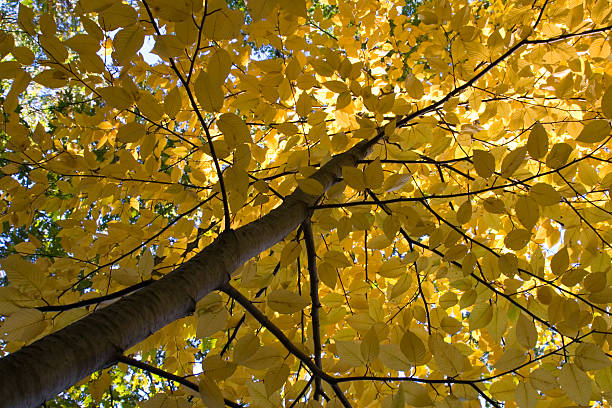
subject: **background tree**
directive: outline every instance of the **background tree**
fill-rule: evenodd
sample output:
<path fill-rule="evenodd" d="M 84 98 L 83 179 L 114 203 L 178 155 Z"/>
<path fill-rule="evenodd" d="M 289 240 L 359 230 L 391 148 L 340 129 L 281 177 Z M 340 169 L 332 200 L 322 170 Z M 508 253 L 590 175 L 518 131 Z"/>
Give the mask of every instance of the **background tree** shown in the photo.
<path fill-rule="evenodd" d="M 0 76 L 4 79 L 1 190 L 3 226 L 1 313 L 0 406 L 34 406 L 79 382 L 50 405 L 139 404 L 147 407 L 224 406 L 482 406 L 608 404 L 612 389 L 610 354 L 610 241 L 610 124 L 612 105 L 609 34 L 612 10 L 607 1 L 461 2 L 433 1 L 420 5 L 388 1 L 266 1 L 234 2 L 81 0 L 69 15 L 49 13 L 25 3 L 18 6 L 19 39 L 7 31 L 0 36 Z M 34 115 L 27 102 L 33 85 L 60 107 L 52 114 Z M 18 41 L 28 41 L 41 51 L 28 54 Z M 81 96 L 76 103 L 61 103 L 64 94 Z"/>

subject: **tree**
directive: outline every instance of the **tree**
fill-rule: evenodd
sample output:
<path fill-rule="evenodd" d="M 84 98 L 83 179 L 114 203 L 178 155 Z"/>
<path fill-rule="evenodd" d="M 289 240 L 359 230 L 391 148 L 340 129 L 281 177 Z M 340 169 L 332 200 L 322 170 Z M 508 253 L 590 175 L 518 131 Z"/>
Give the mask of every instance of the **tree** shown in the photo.
<path fill-rule="evenodd" d="M 429 2 L 258 0 L 239 2 L 80 0 L 70 16 L 36 13 L 24 3 L 19 5 L 18 25 L 43 51 L 33 59 L 6 32 L 0 36 L 0 75 L 4 82 L 2 152 L 3 285 L 0 290 L 1 337 L 0 396 L 1 406 L 36 406 L 77 383 L 64 401 L 112 406 L 121 378 L 136 389 L 129 403 L 147 407 L 226 406 L 480 406 L 532 408 L 539 404 L 608 404 L 612 394 L 610 221 L 612 84 L 609 56 L 612 9 L 606 1 Z M 41 119 L 19 108 L 33 83 L 44 86 L 46 96 L 58 99 L 62 92 L 86 96 Z M 61 18 L 70 19 L 75 35 L 57 30 Z"/>

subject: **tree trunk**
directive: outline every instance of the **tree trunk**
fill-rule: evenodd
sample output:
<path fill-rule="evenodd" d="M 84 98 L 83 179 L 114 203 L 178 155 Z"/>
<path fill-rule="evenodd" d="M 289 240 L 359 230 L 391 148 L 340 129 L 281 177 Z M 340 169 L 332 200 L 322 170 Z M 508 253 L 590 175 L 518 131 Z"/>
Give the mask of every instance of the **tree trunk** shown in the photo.
<path fill-rule="evenodd" d="M 53 397 L 92 373 L 115 363 L 117 356 L 174 320 L 193 313 L 197 301 L 228 281 L 232 273 L 248 260 L 282 240 L 309 216 L 309 209 L 318 198 L 306 194 L 298 189 L 284 200 L 280 206 L 261 218 L 235 230 L 223 232 L 215 241 L 187 262 L 161 279 L 103 309 L 97 311 L 68 326 L 0 359 L 0 407 L 34 407 Z M 354 166 L 369 153 L 373 144 L 380 138 L 380 134 L 369 142 L 363 141 L 346 152 L 335 157 L 317 171 L 312 177 L 320 182 L 326 190 L 340 179 L 343 166 Z"/>

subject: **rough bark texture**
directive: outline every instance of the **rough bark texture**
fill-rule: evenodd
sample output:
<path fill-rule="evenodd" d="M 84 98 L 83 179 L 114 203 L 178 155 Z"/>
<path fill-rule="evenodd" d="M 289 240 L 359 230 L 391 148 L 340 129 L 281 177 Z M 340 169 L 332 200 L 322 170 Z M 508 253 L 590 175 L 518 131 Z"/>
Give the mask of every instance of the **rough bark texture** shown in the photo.
<path fill-rule="evenodd" d="M 0 407 L 34 407 L 55 396 L 91 373 L 114 364 L 123 351 L 133 346 L 166 325 L 193 312 L 196 302 L 207 294 L 225 284 L 233 272 L 248 260 L 282 240 L 308 217 L 310 207 L 318 199 L 297 190 L 279 206 L 261 218 L 235 230 L 223 233 L 216 240 L 188 262 L 154 283 L 96 312 L 5 357 L 0 360 Z M 312 176 L 327 189 L 340 179 L 342 166 L 353 166 L 367 155 L 379 136 L 373 140 L 361 142 L 348 151 L 335 157 Z"/>

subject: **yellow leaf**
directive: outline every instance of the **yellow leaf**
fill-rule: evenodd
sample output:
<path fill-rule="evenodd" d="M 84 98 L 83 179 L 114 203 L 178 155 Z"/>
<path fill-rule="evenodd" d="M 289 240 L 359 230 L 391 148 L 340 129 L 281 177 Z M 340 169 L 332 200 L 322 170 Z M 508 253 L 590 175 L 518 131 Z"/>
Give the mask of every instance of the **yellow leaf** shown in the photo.
<path fill-rule="evenodd" d="M 592 385 L 592 381 L 585 372 L 580 369 L 574 364 L 570 363 L 566 363 L 562 368 L 559 374 L 558 379 L 562 389 L 567 395 L 567 396 L 580 405 L 587 406 L 589 405 Z"/>
<path fill-rule="evenodd" d="M 452 335 L 458 332 L 462 329 L 463 325 L 462 326 L 461 322 L 454 318 L 449 316 L 445 316 L 440 322 L 440 328 L 446 332 L 447 333 Z"/>
<path fill-rule="evenodd" d="M 174 118 L 179 112 L 182 106 L 182 101 L 181 94 L 178 87 L 173 87 L 166 95 L 164 99 L 164 111 L 170 118 Z"/>
<path fill-rule="evenodd" d="M 319 279 L 327 286 L 332 289 L 334 289 L 336 285 L 338 276 L 338 272 L 329 263 L 325 262 L 321 262 L 318 266 Z"/>
<path fill-rule="evenodd" d="M 57 37 L 53 36 L 49 36 L 41 35 L 39 38 L 39 42 L 44 51 L 48 55 L 57 62 L 62 63 L 68 58 L 68 51 L 64 45 Z"/>
<path fill-rule="evenodd" d="M 403 274 L 392 287 L 389 296 L 390 299 L 394 299 L 407 291 L 411 288 L 412 284 L 412 277 L 408 274 Z"/>
<path fill-rule="evenodd" d="M 276 366 L 280 365 L 282 361 L 281 357 L 277 349 L 273 346 L 268 346 L 264 345 L 257 350 L 254 354 L 248 356 L 239 363 L 253 370 L 262 370 L 270 368 Z"/>
<path fill-rule="evenodd" d="M 185 55 L 185 46 L 181 40 L 175 35 L 160 35 L 155 38 L 156 40 L 155 44 L 151 52 L 166 60 L 171 58 L 178 57 Z"/>
<path fill-rule="evenodd" d="M 504 214 L 506 211 L 504 202 L 500 199 L 495 197 L 489 197 L 484 200 L 483 205 L 484 209 L 488 212 L 494 214 Z"/>
<path fill-rule="evenodd" d="M 473 305 L 476 299 L 478 294 L 474 289 L 471 289 L 464 292 L 460 299 L 460 308 L 463 309 Z"/>
<path fill-rule="evenodd" d="M 370 189 L 377 189 L 382 186 L 384 178 L 382 167 L 379 158 L 365 167 L 363 174 L 364 176 L 365 186 Z"/>
<path fill-rule="evenodd" d="M 5 62 L 0 62 L 0 78 L 5 79 L 14 78 L 20 70 L 20 64 L 16 61 L 3 61 Z"/>
<path fill-rule="evenodd" d="M 114 86 L 102 88 L 96 90 L 110 105 L 120 110 L 127 109 L 131 106 L 133 102 L 133 98 L 122 88 Z"/>
<path fill-rule="evenodd" d="M 340 94 L 349 90 L 347 86 L 344 82 L 336 80 L 333 81 L 327 81 L 322 83 L 322 85 L 333 92 Z"/>
<path fill-rule="evenodd" d="M 293 241 L 289 241 L 283 248 L 280 259 L 280 263 L 282 267 L 289 265 L 296 261 L 297 257 L 301 254 L 301 246 L 299 242 Z"/>
<path fill-rule="evenodd" d="M 457 222 L 460 224 L 464 224 L 470 221 L 472 217 L 472 206 L 470 200 L 466 200 L 463 204 L 460 205 L 457 211 L 456 218 L 457 216 Z"/>
<path fill-rule="evenodd" d="M 506 276 L 510 278 L 514 277 L 514 276 L 518 271 L 518 259 L 516 255 L 512 253 L 506 253 L 501 255 L 498 259 L 498 266 L 501 272 Z"/>
<path fill-rule="evenodd" d="M 389 240 L 389 241 L 393 241 L 399 231 L 400 226 L 400 222 L 396 216 L 390 215 L 384 219 L 382 224 L 382 228 L 385 235 Z"/>
<path fill-rule="evenodd" d="M 396 278 L 402 275 L 407 273 L 407 268 L 406 266 L 399 257 L 395 257 L 383 262 L 377 272 L 380 275 L 387 278 Z"/>
<path fill-rule="evenodd" d="M 137 122 L 129 122 L 119 128 L 116 136 L 116 140 L 123 143 L 133 143 L 141 139 L 146 133 L 146 128 L 141 124 Z"/>
<path fill-rule="evenodd" d="M 492 318 L 493 312 L 491 306 L 487 302 L 483 302 L 475 305 L 470 314 L 468 321 L 470 330 L 475 330 L 483 328 L 488 325 Z"/>
<path fill-rule="evenodd" d="M 464 364 L 466 360 L 465 356 L 456 348 L 453 345 L 440 341 L 435 348 L 431 350 L 437 367 L 442 373 L 448 376 L 456 376 L 464 371 Z"/>
<path fill-rule="evenodd" d="M 474 167 L 476 171 L 479 176 L 484 178 L 488 178 L 494 173 L 495 169 L 495 158 L 490 152 L 481 150 L 473 150 L 473 161 Z"/>
<path fill-rule="evenodd" d="M 36 246 L 31 242 L 21 242 L 17 244 L 14 247 L 16 251 L 22 254 L 34 254 L 36 250 Z"/>
<path fill-rule="evenodd" d="M 412 177 L 410 173 L 395 173 L 386 178 L 384 182 L 383 188 L 386 192 L 390 192 L 395 191 L 399 189 L 409 181 Z"/>
<path fill-rule="evenodd" d="M 18 98 L 21 93 L 26 90 L 31 80 L 30 75 L 26 72 L 20 69 L 16 74 L 14 80 L 8 93 L 5 97 L 3 105 L 5 111 L 9 112 L 13 112 L 17 107 L 19 102 Z"/>
<path fill-rule="evenodd" d="M 4 319 L 0 326 L 0 336 L 1 336 L 7 341 L 22 341 L 27 343 L 34 339 L 44 331 L 47 326 L 47 322 L 44 319 L 43 313 L 35 309 L 31 309 L 21 308 Z M 2 336 L 4 333 L 8 333 L 4 336 Z"/>
<path fill-rule="evenodd" d="M 515 229 L 506 235 L 504 242 L 505 246 L 510 249 L 517 251 L 525 247 L 529 241 L 531 237 L 531 233 L 529 231 L 522 229 Z"/>
<path fill-rule="evenodd" d="M 252 406 L 259 408 L 276 408 L 281 405 L 277 394 L 273 394 L 268 397 L 265 386 L 261 381 L 259 382 L 248 381 L 247 384 L 248 395 L 252 401 Z M 270 400 L 276 398 L 275 402 Z"/>
<path fill-rule="evenodd" d="M 503 355 L 495 362 L 494 367 L 498 370 L 503 371 L 507 371 L 514 370 L 524 362 L 526 358 L 525 352 L 518 348 L 512 347 L 506 349 Z"/>
<path fill-rule="evenodd" d="M 103 371 L 99 376 L 99 377 L 88 384 L 88 388 L 94 400 L 98 403 L 100 403 L 104 393 L 108 391 L 110 384 L 111 386 L 112 379 L 107 371 Z"/>
<path fill-rule="evenodd" d="M 599 183 L 600 179 L 597 171 L 594 167 L 590 165 L 585 161 L 581 161 L 578 165 L 579 178 L 582 183 L 588 186 L 593 186 Z"/>
<path fill-rule="evenodd" d="M 374 328 L 371 328 L 366 334 L 363 338 L 360 347 L 361 354 L 363 358 L 366 363 L 371 363 L 375 361 L 378 356 L 380 350 L 379 341 Z"/>
<path fill-rule="evenodd" d="M 555 376 L 545 369 L 543 368 L 538 368 L 530 373 L 529 378 L 530 383 L 537 389 L 543 392 L 546 392 L 550 390 L 559 387 Z"/>
<path fill-rule="evenodd" d="M 422 98 L 424 94 L 424 88 L 422 83 L 413 75 L 409 74 L 406 78 L 405 84 L 406 90 L 411 98 L 418 100 Z"/>
<path fill-rule="evenodd" d="M 126 267 L 122 267 L 112 271 L 112 276 L 113 280 L 123 286 L 131 286 L 136 284 L 140 281 L 140 277 L 136 268 Z"/>
<path fill-rule="evenodd" d="M 385 234 L 383 234 L 375 236 L 368 241 L 368 248 L 371 249 L 383 249 L 391 245 L 391 241 L 389 239 Z"/>
<path fill-rule="evenodd" d="M 221 381 L 231 376 L 235 372 L 236 368 L 236 364 L 232 362 L 223 360 L 223 358 L 218 354 L 208 354 L 202 362 L 203 373 L 208 377 L 216 381 Z"/>
<path fill-rule="evenodd" d="M 138 404 L 139 408 L 189 408 L 190 404 L 184 396 L 175 396 L 161 392 L 154 395 L 149 399 L 145 401 Z"/>
<path fill-rule="evenodd" d="M 10 255 L 2 260 L 2 268 L 5 273 L 10 285 L 14 288 L 26 293 L 34 291 L 40 294 L 42 289 L 44 288 L 44 279 L 42 271 L 35 265 L 27 261 L 19 255 Z"/>
<path fill-rule="evenodd" d="M 40 16 L 38 21 L 41 31 L 44 35 L 48 35 L 52 36 L 56 34 L 57 26 L 52 15 L 48 13 L 44 13 Z"/>
<path fill-rule="evenodd" d="M 361 347 L 359 343 L 352 341 L 336 341 L 335 344 L 336 348 L 336 352 L 341 361 L 351 366 L 356 367 L 365 365 L 361 352 Z"/>
<path fill-rule="evenodd" d="M 59 88 L 68 85 L 68 77 L 66 72 L 55 69 L 49 69 L 41 72 L 34 77 L 34 81 L 40 84 L 49 88 Z"/>
<path fill-rule="evenodd" d="M 566 272 L 570 265 L 569 253 L 567 247 L 563 247 L 553 256 L 552 256 L 550 264 L 552 273 L 558 276 Z"/>
<path fill-rule="evenodd" d="M 529 384 L 525 382 L 520 382 L 516 388 L 515 395 L 516 402 L 519 408 L 534 408 L 537 404 L 539 399 L 539 395 L 537 391 Z"/>
<path fill-rule="evenodd" d="M 379 102 L 377 107 L 376 112 L 382 114 L 390 112 L 394 105 L 395 101 L 395 95 L 394 93 L 390 93 L 383 96 L 379 99 Z"/>
<path fill-rule="evenodd" d="M 229 10 L 224 0 L 211 0 L 207 6 L 208 10 L 219 10 L 218 12 L 212 13 L 206 17 L 204 28 L 204 33 L 207 38 L 218 41 L 223 40 L 227 40 L 235 38 L 240 34 L 240 30 L 244 22 L 244 14 L 238 10 Z"/>
<path fill-rule="evenodd" d="M 20 64 L 25 65 L 30 65 L 34 63 L 35 57 L 33 52 L 29 48 L 25 47 L 15 47 L 11 53 Z"/>
<path fill-rule="evenodd" d="M 303 117 L 307 117 L 310 113 L 312 109 L 312 101 L 310 96 L 305 92 L 301 93 L 296 104 L 296 112 L 299 116 Z"/>
<path fill-rule="evenodd" d="M 198 302 L 196 309 L 196 315 L 198 319 L 196 334 L 196 338 L 203 339 L 221 330 L 225 329 L 229 314 L 222 300 L 221 296 L 217 293 L 213 292 L 208 295 Z"/>
<path fill-rule="evenodd" d="M 517 321 L 516 328 L 516 336 L 518 343 L 527 348 L 532 348 L 536 346 L 537 342 L 538 334 L 534 323 L 531 317 L 528 317 L 521 312 Z"/>
<path fill-rule="evenodd" d="M 338 96 L 336 100 L 336 109 L 339 110 L 343 109 L 351 103 L 352 99 L 351 93 L 347 91 L 340 94 Z"/>
<path fill-rule="evenodd" d="M 612 361 L 610 359 L 603 351 L 601 347 L 595 344 L 583 342 L 577 347 L 575 353 L 575 364 L 581 369 L 586 371 L 603 369 L 612 365 Z"/>
<path fill-rule="evenodd" d="M 127 27 L 120 30 L 113 39 L 113 45 L 115 50 L 114 57 L 121 63 L 127 60 L 132 59 L 141 48 L 144 42 L 145 34 L 143 29 L 137 25 Z"/>
<path fill-rule="evenodd" d="M 466 254 L 468 250 L 468 248 L 463 244 L 458 244 L 449 248 L 445 253 L 443 259 L 448 262 L 450 262 L 458 260 L 463 258 Z"/>
<path fill-rule="evenodd" d="M 494 309 L 493 316 L 491 321 L 487 327 L 487 331 L 495 341 L 499 342 L 505 334 L 507 330 L 508 317 L 505 310 Z"/>
<path fill-rule="evenodd" d="M 605 91 L 601 101 L 601 108 L 604 115 L 606 117 L 609 119 L 612 119 L 612 86 L 611 84 Z"/>
<path fill-rule="evenodd" d="M 24 29 L 27 33 L 34 36 L 36 31 L 33 24 L 34 16 L 33 10 L 22 3 L 19 3 L 18 15 L 18 19 L 17 21 L 20 27 Z"/>
<path fill-rule="evenodd" d="M 210 82 L 220 84 L 224 83 L 226 79 L 229 74 L 232 64 L 231 57 L 229 53 L 223 48 L 217 48 L 214 52 L 210 57 L 207 67 L 207 71 L 212 81 Z"/>
<path fill-rule="evenodd" d="M 249 129 L 244 120 L 234 113 L 223 113 L 216 122 L 220 131 L 224 134 L 225 140 L 229 147 L 232 148 L 242 143 L 252 143 L 252 138 Z"/>
<path fill-rule="evenodd" d="M 516 390 L 516 386 L 513 381 L 511 377 L 502 377 L 501 379 L 491 384 L 490 388 L 490 392 L 493 397 L 498 400 L 505 401 L 514 401 L 516 396 L 515 394 Z"/>
<path fill-rule="evenodd" d="M 384 365 L 389 368 L 395 370 L 408 371 L 413 365 L 407 359 L 401 351 L 400 347 L 396 344 L 381 344 L 380 347 L 379 358 Z"/>
<path fill-rule="evenodd" d="M 290 369 L 287 364 L 282 364 L 277 367 L 274 367 L 267 370 L 265 376 L 263 380 L 266 392 L 269 395 L 275 391 L 281 388 L 286 382 L 290 374 Z"/>
<path fill-rule="evenodd" d="M 224 103 L 224 95 L 220 83 L 214 81 L 206 72 L 202 71 L 199 74 L 197 79 L 194 84 L 194 90 L 198 101 L 204 110 L 210 112 L 216 112 L 220 111 Z"/>
<path fill-rule="evenodd" d="M 324 192 L 324 188 L 320 182 L 312 178 L 303 179 L 298 181 L 298 185 L 300 189 L 305 193 L 312 196 L 321 196 Z"/>
<path fill-rule="evenodd" d="M 583 286 L 587 291 L 592 293 L 597 292 L 604 290 L 607 286 L 607 272 L 595 272 L 586 276 L 583 281 Z"/>
<path fill-rule="evenodd" d="M 356 190 L 360 191 L 365 189 L 366 185 L 364 173 L 359 169 L 352 167 L 344 166 L 342 169 L 342 176 L 347 185 L 351 187 Z"/>
<path fill-rule="evenodd" d="M 546 183 L 538 183 L 530 187 L 529 196 L 542 206 L 548 206 L 558 204 L 561 199 L 560 194 L 550 185 Z"/>
<path fill-rule="evenodd" d="M 151 250 L 147 248 L 143 253 L 140 258 L 138 264 L 138 271 L 140 276 L 145 280 L 151 278 L 151 273 L 154 267 L 154 258 Z"/>
<path fill-rule="evenodd" d="M 260 20 L 266 17 L 273 11 L 274 7 L 277 3 L 269 0 L 248 0 L 248 7 L 249 13 L 255 21 Z"/>
<path fill-rule="evenodd" d="M 104 34 L 98 24 L 92 20 L 84 16 L 80 20 L 88 35 L 92 37 L 98 43 L 104 39 Z M 111 4 L 107 4 L 105 7 L 109 6 Z"/>
<path fill-rule="evenodd" d="M 449 291 L 441 295 L 439 300 L 438 303 L 442 309 L 447 309 L 451 307 L 452 307 L 458 303 L 458 300 L 457 295 L 453 292 Z"/>
<path fill-rule="evenodd" d="M 110 7 L 106 7 L 98 12 L 98 19 L 101 26 L 105 28 L 106 31 L 113 31 L 121 27 L 127 27 L 137 22 L 138 14 L 134 8 L 127 4 L 120 2 L 114 2 Z"/>
<path fill-rule="evenodd" d="M 426 349 L 424 344 L 420 338 L 417 335 L 410 331 L 406 331 L 401 340 L 400 344 L 400 348 L 402 352 L 406 357 L 408 361 L 415 365 L 419 362 L 425 357 L 426 353 Z"/>
<path fill-rule="evenodd" d="M 259 338 L 251 333 L 244 336 L 237 340 L 234 348 L 233 359 L 236 364 L 241 364 L 248 359 L 258 351 L 261 347 Z"/>
<path fill-rule="evenodd" d="M 217 385 L 214 380 L 205 375 L 201 375 L 199 381 L 199 390 L 200 396 L 203 402 L 207 408 L 224 408 L 225 405 L 223 396 L 220 389 Z"/>
<path fill-rule="evenodd" d="M 512 151 L 507 155 L 506 155 L 502 161 L 501 168 L 501 173 L 502 177 L 509 177 L 514 174 L 524 161 L 526 156 L 527 151 L 527 147 L 523 146 L 516 149 Z"/>
<path fill-rule="evenodd" d="M 291 292 L 285 289 L 277 289 L 269 293 L 267 297 L 267 305 L 273 310 L 282 314 L 291 314 L 302 310 L 309 305 L 310 301 L 293 292 Z"/>
<path fill-rule="evenodd" d="M 529 153 L 532 158 L 539 159 L 545 157 L 548 151 L 549 141 L 546 131 L 542 125 L 538 122 L 536 122 L 533 127 L 530 133 L 527 144 L 527 148 Z"/>
<path fill-rule="evenodd" d="M 0 36 L 0 58 L 2 58 L 11 52 L 15 45 L 14 37 L 11 35 L 7 33 L 2 33 Z"/>
<path fill-rule="evenodd" d="M 608 287 L 596 293 L 592 293 L 588 296 L 588 300 L 594 303 L 601 304 L 606 304 L 612 302 L 612 287 Z"/>
<path fill-rule="evenodd" d="M 515 209 L 517 217 L 523 226 L 530 229 L 536 224 L 539 218 L 540 214 L 539 206 L 535 200 L 529 196 L 520 196 L 516 202 Z"/>
<path fill-rule="evenodd" d="M 142 114 L 148 119 L 154 122 L 158 122 L 164 114 L 163 108 L 155 98 L 153 95 L 147 92 L 140 92 L 137 102 L 137 105 Z"/>
<path fill-rule="evenodd" d="M 573 149 L 569 144 L 563 143 L 556 143 L 551 149 L 546 158 L 546 164 L 549 168 L 556 169 L 561 167 L 566 164 L 569 157 Z"/>
<path fill-rule="evenodd" d="M 404 393 L 405 402 L 414 407 L 426 407 L 434 405 L 432 400 L 429 395 L 425 386 L 418 384 L 414 382 L 404 382 L 401 384 L 401 388 Z"/>
<path fill-rule="evenodd" d="M 593 120 L 586 124 L 576 140 L 578 142 L 589 144 L 595 143 L 599 143 L 610 134 L 610 125 L 607 120 Z"/>

